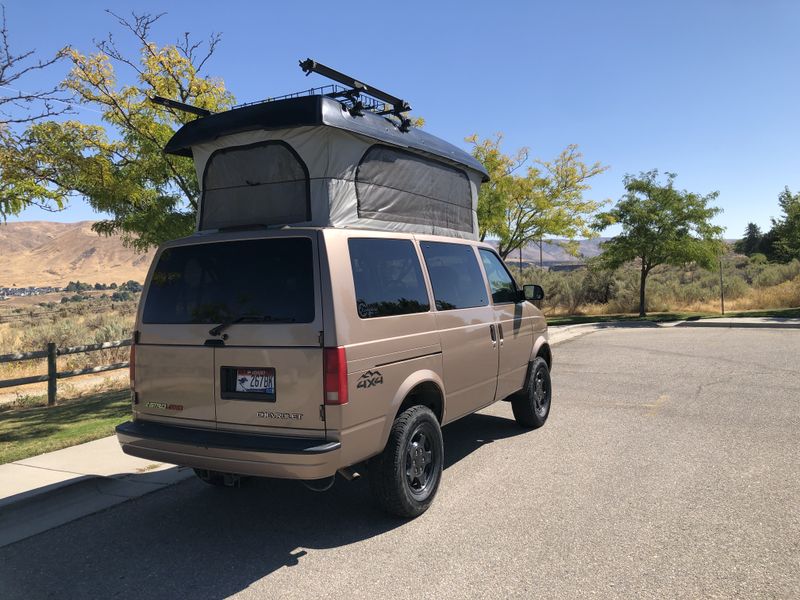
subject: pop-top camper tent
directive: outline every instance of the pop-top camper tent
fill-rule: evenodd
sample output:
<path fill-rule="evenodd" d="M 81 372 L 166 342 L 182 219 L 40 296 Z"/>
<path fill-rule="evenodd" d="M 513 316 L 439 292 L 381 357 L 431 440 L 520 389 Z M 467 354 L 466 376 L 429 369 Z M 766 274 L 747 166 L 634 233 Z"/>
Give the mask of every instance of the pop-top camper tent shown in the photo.
<path fill-rule="evenodd" d="M 246 105 L 215 114 L 160 98 L 160 103 L 202 115 L 179 129 L 165 147 L 167 153 L 193 157 L 202 191 L 197 223 L 198 231 L 254 226 L 317 226 L 348 227 L 436 234 L 475 239 L 479 236 L 476 212 L 479 185 L 488 178 L 484 167 L 468 153 L 422 130 L 411 127 L 400 111 L 410 108 L 407 103 L 309 60 L 300 65 L 348 83 L 349 89 L 330 86 L 282 98 Z M 394 104 L 390 108 L 364 96 L 387 98 Z"/>

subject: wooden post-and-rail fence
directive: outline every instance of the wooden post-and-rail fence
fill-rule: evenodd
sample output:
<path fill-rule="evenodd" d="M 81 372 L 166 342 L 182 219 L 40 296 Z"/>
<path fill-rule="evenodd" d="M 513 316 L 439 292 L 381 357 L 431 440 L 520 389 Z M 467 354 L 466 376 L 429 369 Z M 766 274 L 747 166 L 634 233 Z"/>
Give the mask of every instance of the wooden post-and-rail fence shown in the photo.
<path fill-rule="evenodd" d="M 77 376 L 126 368 L 129 366 L 129 361 L 68 371 L 57 372 L 57 356 L 96 351 L 113 348 L 131 346 L 132 339 L 128 339 L 87 345 L 63 348 L 57 348 L 55 343 L 49 342 L 46 350 L 29 352 L 0 355 L 0 363 L 8 363 L 43 358 L 47 358 L 47 374 L 4 380 L 0 380 L 0 388 L 5 388 L 40 382 L 48 382 L 48 406 L 55 405 L 57 397 L 57 380 Z"/>

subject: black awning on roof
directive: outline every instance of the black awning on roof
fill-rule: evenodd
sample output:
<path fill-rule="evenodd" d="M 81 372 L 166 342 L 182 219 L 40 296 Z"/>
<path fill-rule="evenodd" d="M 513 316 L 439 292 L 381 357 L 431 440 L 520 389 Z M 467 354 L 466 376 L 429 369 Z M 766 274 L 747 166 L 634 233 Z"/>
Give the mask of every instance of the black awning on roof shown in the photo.
<path fill-rule="evenodd" d="M 197 119 L 188 123 L 176 132 L 163 149 L 167 153 L 192 157 L 191 146 L 213 140 L 221 136 L 253 130 L 325 125 L 348 131 L 395 146 L 417 150 L 458 165 L 467 167 L 482 174 L 485 182 L 489 178 L 482 164 L 465 151 L 420 129 L 414 128 L 407 132 L 402 132 L 386 118 L 369 112 L 354 117 L 336 100 L 321 95 L 313 95 L 268 102 L 243 107 Z"/>

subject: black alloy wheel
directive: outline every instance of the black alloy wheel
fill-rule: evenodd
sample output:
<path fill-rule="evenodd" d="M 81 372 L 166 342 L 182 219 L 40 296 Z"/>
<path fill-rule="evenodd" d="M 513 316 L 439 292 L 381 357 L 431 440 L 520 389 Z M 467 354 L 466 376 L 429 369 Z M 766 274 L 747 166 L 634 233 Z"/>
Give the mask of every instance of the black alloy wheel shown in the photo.
<path fill-rule="evenodd" d="M 441 479 L 444 453 L 440 425 L 432 411 L 427 406 L 415 405 L 404 411 L 395 419 L 386 445 L 382 453 L 371 459 L 368 466 L 370 484 L 377 503 L 388 513 L 406 518 L 413 518 L 425 512 L 433 501 Z"/>
<path fill-rule="evenodd" d="M 512 408 L 515 419 L 520 426 L 534 429 L 543 426 L 549 415 L 551 405 L 552 393 L 551 379 L 546 361 L 540 357 L 536 357 L 530 367 L 530 375 L 525 388 L 512 398 Z"/>

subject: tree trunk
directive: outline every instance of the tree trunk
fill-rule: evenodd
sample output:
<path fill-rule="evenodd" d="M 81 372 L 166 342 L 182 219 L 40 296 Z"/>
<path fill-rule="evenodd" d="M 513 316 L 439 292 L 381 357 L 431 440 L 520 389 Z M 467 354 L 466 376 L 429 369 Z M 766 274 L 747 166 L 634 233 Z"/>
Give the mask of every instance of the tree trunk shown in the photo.
<path fill-rule="evenodd" d="M 645 292 L 646 280 L 648 271 L 643 260 L 640 276 L 640 290 L 639 313 L 639 317 L 646 317 L 646 299 Z"/>

